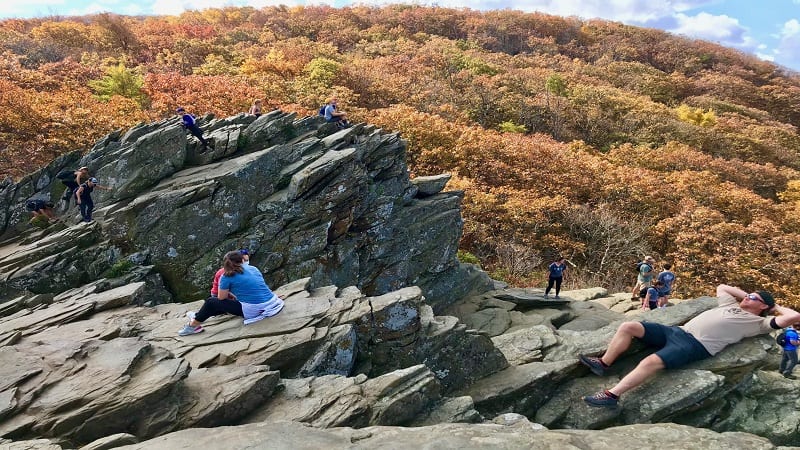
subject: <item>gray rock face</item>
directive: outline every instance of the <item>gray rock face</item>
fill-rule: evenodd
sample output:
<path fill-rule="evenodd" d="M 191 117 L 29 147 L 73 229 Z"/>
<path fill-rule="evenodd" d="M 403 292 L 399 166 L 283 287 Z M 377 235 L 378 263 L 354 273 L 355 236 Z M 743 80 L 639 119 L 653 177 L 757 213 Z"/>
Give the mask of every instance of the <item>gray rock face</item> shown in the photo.
<path fill-rule="evenodd" d="M 254 120 L 245 116 L 201 122 L 213 143 L 212 148 L 200 149 L 173 118 L 107 136 L 79 161 L 71 159 L 56 162 L 16 184 L 7 184 L 0 199 L 0 234 L 13 235 L 25 218 L 20 206 L 32 195 L 54 198 L 49 192 L 64 190 L 54 174 L 67 164 L 86 165 L 111 191 L 94 191 L 101 224 L 75 227 L 37 239 L 4 260 L 0 252 L 0 286 L 16 292 L 56 293 L 99 278 L 100 274 L 129 254 L 140 253 L 181 302 L 201 298 L 225 251 L 243 247 L 251 248 L 253 264 L 261 268 L 270 284 L 284 284 L 299 278 L 312 277 L 312 286 L 356 286 L 369 295 L 378 295 L 412 285 L 421 286 L 430 304 L 438 310 L 471 291 L 488 289 L 492 281 L 484 274 L 458 263 L 455 257 L 462 226 L 460 211 L 461 193 L 426 187 L 423 191 L 409 179 L 404 160 L 406 143 L 397 136 L 363 124 L 341 131 L 330 129 L 317 118 L 296 119 L 296 115 L 273 111 Z M 444 186 L 446 175 L 424 183 Z"/>
<path fill-rule="evenodd" d="M 713 450 L 760 449 L 767 450 L 777 448 L 766 439 L 746 433 L 722 433 L 673 424 L 633 425 L 611 428 L 600 431 L 574 430 L 544 430 L 523 419 L 510 425 L 490 424 L 471 425 L 459 424 L 445 424 L 415 428 L 387 427 L 316 429 L 291 422 L 264 423 L 217 429 L 183 431 L 121 448 L 129 450 L 140 449 L 154 450 L 188 448 L 201 441 L 206 448 L 246 449 L 263 444 L 275 449 L 316 449 L 435 448 L 484 449 L 488 447 L 504 449 L 579 449 L 641 448 L 680 449 L 694 448 Z"/>

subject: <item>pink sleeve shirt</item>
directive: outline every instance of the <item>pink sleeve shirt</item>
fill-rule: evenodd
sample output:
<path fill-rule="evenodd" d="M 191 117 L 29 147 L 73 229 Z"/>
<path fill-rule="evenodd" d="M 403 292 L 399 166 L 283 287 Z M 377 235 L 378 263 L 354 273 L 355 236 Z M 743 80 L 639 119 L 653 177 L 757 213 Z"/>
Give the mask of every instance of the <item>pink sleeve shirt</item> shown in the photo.
<path fill-rule="evenodd" d="M 218 295 L 219 287 L 219 283 L 220 279 L 224 273 L 224 269 L 220 268 L 215 274 L 213 279 L 211 291 L 211 295 L 216 297 Z"/>

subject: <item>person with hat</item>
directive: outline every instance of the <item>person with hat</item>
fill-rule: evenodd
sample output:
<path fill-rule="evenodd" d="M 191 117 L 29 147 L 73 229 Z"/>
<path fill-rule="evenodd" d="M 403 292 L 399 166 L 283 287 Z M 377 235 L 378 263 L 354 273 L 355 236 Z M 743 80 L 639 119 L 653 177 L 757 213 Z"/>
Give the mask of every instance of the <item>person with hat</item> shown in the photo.
<path fill-rule="evenodd" d="M 84 222 L 91 222 L 94 205 L 91 194 L 95 188 L 106 190 L 111 190 L 111 187 L 100 186 L 97 179 L 91 176 L 85 183 L 81 184 L 75 194 L 77 204 L 79 205 L 83 223 Z"/>
<path fill-rule="evenodd" d="M 655 259 L 651 256 L 646 256 L 643 261 L 637 264 L 638 273 L 637 277 L 637 281 L 632 292 L 632 301 L 639 301 L 640 297 L 640 293 L 642 290 L 651 286 L 652 280 L 654 275 Z"/>
<path fill-rule="evenodd" d="M 208 148 L 208 142 L 203 136 L 203 132 L 196 123 L 196 119 L 194 115 L 187 113 L 183 107 L 177 107 L 176 112 L 181 115 L 182 125 L 184 128 L 189 130 L 191 134 L 197 138 L 202 144 L 204 148 Z"/>
<path fill-rule="evenodd" d="M 64 202 L 64 210 L 69 209 L 69 203 L 71 198 L 75 197 L 75 194 L 80 185 L 90 178 L 89 169 L 86 165 L 76 170 L 64 170 L 58 173 L 56 176 L 66 187 L 61 200 Z"/>
<path fill-rule="evenodd" d="M 619 326 L 606 351 L 601 357 L 579 356 L 579 361 L 599 377 L 605 375 L 614 361 L 629 348 L 634 337 L 649 347 L 655 348 L 656 352 L 642 359 L 636 367 L 611 388 L 582 398 L 588 405 L 598 407 L 617 407 L 620 395 L 638 386 L 662 369 L 675 369 L 696 361 L 712 357 L 731 344 L 737 343 L 745 338 L 772 332 L 800 321 L 800 313 L 789 308 L 777 305 L 772 295 L 765 291 L 747 292 L 734 286 L 721 285 L 717 287 L 718 306 L 700 314 L 682 326 L 670 326 L 648 322 L 624 322 Z M 766 317 L 767 313 L 778 314 L 773 317 Z"/>

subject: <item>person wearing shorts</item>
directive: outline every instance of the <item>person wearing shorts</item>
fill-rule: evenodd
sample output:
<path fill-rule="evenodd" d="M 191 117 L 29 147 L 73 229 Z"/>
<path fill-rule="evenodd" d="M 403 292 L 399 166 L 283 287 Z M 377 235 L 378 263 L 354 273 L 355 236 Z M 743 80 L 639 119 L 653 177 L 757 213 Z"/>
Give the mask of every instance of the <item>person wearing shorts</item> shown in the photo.
<path fill-rule="evenodd" d="M 598 407 L 617 407 L 620 395 L 638 386 L 662 369 L 675 369 L 695 361 L 714 356 L 726 347 L 745 338 L 768 333 L 797 322 L 800 317 L 800 313 L 776 304 L 772 295 L 765 291 L 747 292 L 739 288 L 720 284 L 717 288 L 718 306 L 700 314 L 682 326 L 668 326 L 644 322 L 624 322 L 619 326 L 604 355 L 598 358 L 579 354 L 579 361 L 597 375 L 604 375 L 617 358 L 629 348 L 633 338 L 637 338 L 646 345 L 657 348 L 656 352 L 646 357 L 613 387 L 582 398 L 588 405 Z M 766 317 L 767 313 L 778 313 L 776 317 Z"/>

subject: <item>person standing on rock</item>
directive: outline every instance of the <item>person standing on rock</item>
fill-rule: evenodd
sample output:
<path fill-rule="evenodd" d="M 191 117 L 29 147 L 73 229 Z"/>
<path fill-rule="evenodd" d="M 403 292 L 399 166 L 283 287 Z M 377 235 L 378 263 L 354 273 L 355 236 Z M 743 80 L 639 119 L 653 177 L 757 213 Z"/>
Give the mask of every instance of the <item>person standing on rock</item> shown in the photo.
<path fill-rule="evenodd" d="M 630 347 L 633 338 L 637 338 L 647 346 L 655 348 L 656 352 L 646 357 L 629 373 L 611 388 L 582 398 L 588 405 L 596 407 L 617 407 L 620 395 L 638 386 L 662 369 L 675 369 L 695 361 L 712 357 L 728 346 L 748 337 L 769 333 L 800 321 L 800 313 L 776 304 L 770 292 L 760 291 L 749 293 L 739 288 L 721 284 L 717 288 L 718 306 L 700 314 L 682 326 L 670 326 L 646 322 L 624 322 L 619 326 L 604 355 L 598 358 L 579 354 L 579 361 L 599 377 L 605 375 L 614 361 Z M 776 317 L 766 317 L 766 313 L 778 313 Z"/>
<path fill-rule="evenodd" d="M 639 301 L 639 294 L 641 290 L 651 285 L 652 279 L 654 274 L 655 260 L 652 256 L 646 256 L 644 260 L 637 264 L 638 273 L 637 278 L 632 294 L 632 301 Z"/>
<path fill-rule="evenodd" d="M 194 115 L 187 113 L 183 107 L 177 107 L 176 112 L 181 116 L 182 124 L 184 128 L 189 130 L 191 134 L 197 138 L 200 141 L 204 148 L 208 148 L 208 142 L 203 136 L 202 130 L 198 127 L 196 123 L 196 119 Z"/>
<path fill-rule="evenodd" d="M 269 289 L 259 269 L 246 263 L 241 251 L 231 251 L 226 254 L 223 261 L 224 272 L 219 281 L 218 297 L 211 297 L 206 300 L 203 306 L 194 316 L 190 316 L 190 321 L 178 333 L 181 337 L 202 332 L 203 328 L 201 324 L 211 316 L 226 313 L 243 317 L 245 325 L 270 317 L 274 316 L 280 312 L 284 306 L 284 302 Z"/>
<path fill-rule="evenodd" d="M 567 268 L 566 263 L 566 258 L 560 257 L 548 266 L 548 284 L 545 290 L 544 296 L 546 299 L 555 284 L 555 299 L 560 299 L 559 295 L 563 279 L 564 270 Z"/>
<path fill-rule="evenodd" d="M 779 367 L 779 371 L 785 378 L 792 379 L 796 378 L 792 373 L 794 368 L 798 363 L 797 349 L 800 344 L 800 338 L 793 325 L 791 325 L 785 329 L 785 342 L 783 346 L 783 352 L 781 362 Z"/>
<path fill-rule="evenodd" d="M 75 195 L 76 196 L 76 200 L 79 206 L 83 222 L 92 222 L 92 214 L 94 207 L 93 199 L 92 199 L 91 194 L 95 188 L 105 190 L 111 190 L 111 187 L 99 186 L 97 178 L 91 177 L 84 183 L 80 185 Z"/>
<path fill-rule="evenodd" d="M 659 294 L 658 303 L 658 308 L 664 308 L 667 304 L 673 288 L 673 284 L 676 278 L 675 273 L 671 271 L 672 264 L 668 263 L 664 263 L 662 272 L 660 272 L 656 278 L 656 282 L 662 284 L 662 287 L 658 289 Z"/>

